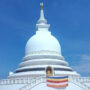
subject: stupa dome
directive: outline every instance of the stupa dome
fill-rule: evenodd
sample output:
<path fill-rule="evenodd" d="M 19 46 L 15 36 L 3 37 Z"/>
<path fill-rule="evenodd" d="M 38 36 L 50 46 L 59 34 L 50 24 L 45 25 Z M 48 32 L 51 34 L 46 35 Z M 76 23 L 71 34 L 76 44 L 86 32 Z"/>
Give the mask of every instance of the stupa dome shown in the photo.
<path fill-rule="evenodd" d="M 31 54 L 31 53 L 37 51 L 35 52 L 42 51 L 52 51 L 57 52 L 61 54 L 61 48 L 59 43 L 57 39 L 52 35 L 51 36 L 51 32 L 49 30 L 50 25 L 48 23 L 47 25 L 47 20 L 45 19 L 43 9 L 43 5 L 41 5 L 41 10 L 40 14 L 41 12 L 39 20 L 37 21 L 36 28 L 36 34 L 31 37 L 28 41 L 26 45 L 25 51 L 25 55 L 27 56 Z"/>
<path fill-rule="evenodd" d="M 57 39 L 52 35 L 50 34 L 52 33 L 47 30 L 38 30 L 35 35 L 32 36 L 28 41 L 26 45 L 26 47 L 25 54 L 28 55 L 33 52 L 37 51 L 41 51 L 45 50 L 50 51 L 54 51 L 60 53 L 61 53 L 61 48 L 59 43 Z"/>

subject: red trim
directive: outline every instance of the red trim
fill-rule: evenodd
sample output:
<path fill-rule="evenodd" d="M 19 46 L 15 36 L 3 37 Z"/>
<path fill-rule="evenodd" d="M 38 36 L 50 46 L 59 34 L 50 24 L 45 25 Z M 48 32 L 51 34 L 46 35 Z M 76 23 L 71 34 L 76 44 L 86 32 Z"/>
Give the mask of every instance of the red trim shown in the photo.
<path fill-rule="evenodd" d="M 47 80 L 47 82 L 55 83 L 59 83 L 68 82 L 68 80 L 56 81 L 51 80 Z"/>
<path fill-rule="evenodd" d="M 68 84 L 60 85 L 53 85 L 47 84 L 48 87 L 59 88 L 68 86 Z"/>

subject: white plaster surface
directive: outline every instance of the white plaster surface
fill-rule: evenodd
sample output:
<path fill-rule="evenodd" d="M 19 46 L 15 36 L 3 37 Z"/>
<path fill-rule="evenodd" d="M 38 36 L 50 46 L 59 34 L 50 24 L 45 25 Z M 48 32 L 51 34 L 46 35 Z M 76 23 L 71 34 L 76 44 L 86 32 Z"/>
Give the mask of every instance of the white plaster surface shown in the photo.
<path fill-rule="evenodd" d="M 44 50 L 55 51 L 61 53 L 61 48 L 57 39 L 53 36 L 51 34 L 48 30 L 44 30 L 44 32 L 42 29 L 41 31 L 37 31 L 36 34 L 29 39 L 26 45 L 26 55 L 30 54 L 32 52 Z"/>
<path fill-rule="evenodd" d="M 12 84 L 10 85 L 0 85 L 0 90 L 18 90 L 26 84 Z"/>
<path fill-rule="evenodd" d="M 29 90 L 83 90 L 83 89 L 76 85 L 72 83 L 69 83 L 69 86 L 67 88 L 63 89 L 57 89 L 49 87 L 46 86 L 46 83 L 42 83 L 36 86 Z M 13 84 L 11 85 L 0 85 L 0 90 L 18 90 L 22 87 L 26 85 L 24 84 Z"/>

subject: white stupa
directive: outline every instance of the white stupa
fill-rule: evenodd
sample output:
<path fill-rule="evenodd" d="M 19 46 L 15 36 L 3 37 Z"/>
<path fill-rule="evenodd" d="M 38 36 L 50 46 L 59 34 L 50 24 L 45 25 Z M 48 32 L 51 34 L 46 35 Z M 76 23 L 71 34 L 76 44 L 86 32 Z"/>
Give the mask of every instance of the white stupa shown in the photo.
<path fill-rule="evenodd" d="M 46 86 L 46 82 L 45 77 L 48 73 L 47 74 L 48 69 L 51 70 L 51 74 L 54 76 L 59 76 L 68 75 L 69 77 L 69 84 L 67 88 L 63 89 L 58 89 L 59 90 L 90 90 L 90 86 L 89 88 L 90 82 L 90 78 L 85 77 L 80 77 L 80 76 L 77 72 L 73 71 L 71 67 L 68 66 L 70 65 L 66 61 L 62 55 L 61 51 L 61 47 L 59 41 L 53 36 L 49 30 L 50 25 L 46 23 L 48 22 L 47 21 L 44 16 L 43 5 L 43 3 L 41 3 L 41 7 L 40 18 L 37 23 L 36 26 L 36 34 L 31 37 L 28 41 L 25 48 L 25 56 L 22 61 L 19 65 L 18 69 L 16 69 L 14 73 L 10 72 L 10 76 L 9 74 L 8 79 L 2 80 L 0 82 L 0 90 L 7 90 L 8 87 L 8 90 L 42 90 L 57 90 L 57 89 L 48 87 Z"/>
<path fill-rule="evenodd" d="M 43 5 L 43 3 L 41 3 L 41 7 L 40 18 L 37 23 L 36 26 L 36 34 L 31 37 L 28 41 L 26 45 L 25 52 L 25 57 L 24 57 L 22 62 L 19 64 L 19 68 L 17 70 L 16 68 L 15 74 L 11 75 L 9 78 L 13 77 L 14 78 L 31 76 L 31 77 L 34 76 L 36 77 L 37 76 L 46 75 L 46 69 L 47 67 L 51 67 L 52 71 L 54 75 L 64 75 L 75 76 L 79 76 L 79 74 L 78 74 L 69 67 L 67 62 L 64 59 L 64 58 L 61 53 L 61 47 L 59 41 L 53 36 L 49 30 L 50 25 L 46 23 L 48 22 L 47 21 L 44 16 Z"/>

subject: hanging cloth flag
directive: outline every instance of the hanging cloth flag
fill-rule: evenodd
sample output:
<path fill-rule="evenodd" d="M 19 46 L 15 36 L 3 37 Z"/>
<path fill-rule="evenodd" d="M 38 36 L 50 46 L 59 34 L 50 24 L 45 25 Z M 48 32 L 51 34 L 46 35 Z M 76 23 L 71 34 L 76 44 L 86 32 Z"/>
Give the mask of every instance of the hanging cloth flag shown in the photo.
<path fill-rule="evenodd" d="M 48 87 L 59 88 L 63 88 L 68 86 L 68 76 L 64 76 L 60 77 L 56 76 L 48 76 L 46 77 L 47 85 Z"/>

